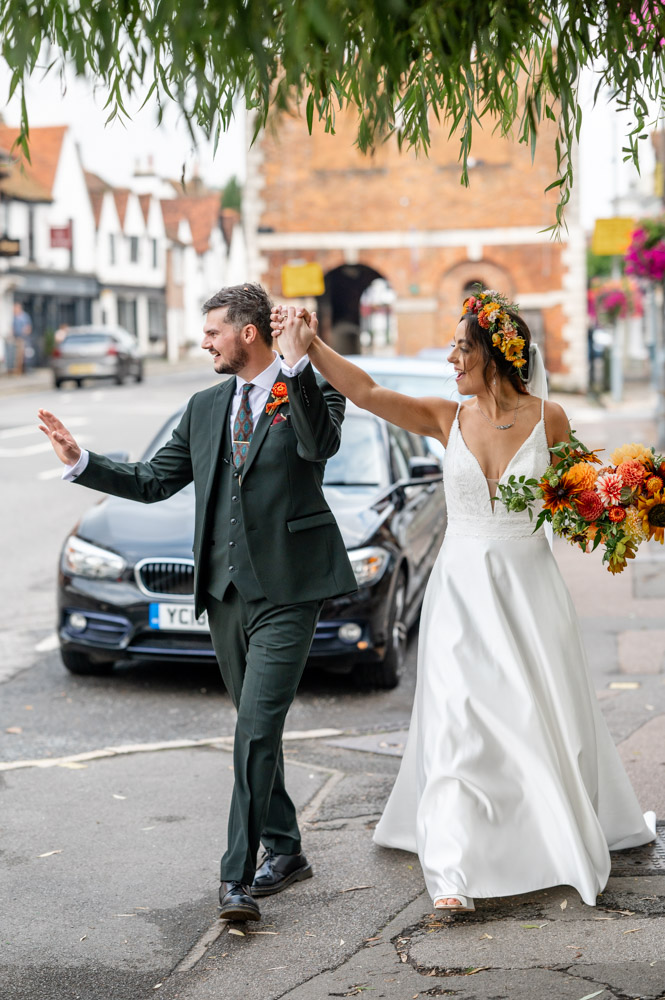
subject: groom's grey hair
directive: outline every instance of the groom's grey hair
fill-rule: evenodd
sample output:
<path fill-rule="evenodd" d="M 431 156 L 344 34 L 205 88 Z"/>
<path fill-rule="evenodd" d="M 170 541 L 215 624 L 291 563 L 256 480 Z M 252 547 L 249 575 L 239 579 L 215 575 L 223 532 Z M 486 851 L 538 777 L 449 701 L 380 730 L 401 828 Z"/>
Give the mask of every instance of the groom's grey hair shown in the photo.
<path fill-rule="evenodd" d="M 227 308 L 226 319 L 237 331 L 250 324 L 256 326 L 261 337 L 268 346 L 272 346 L 272 332 L 270 324 L 270 315 L 272 307 L 272 303 L 265 289 L 257 283 L 248 283 L 239 285 L 224 287 L 203 304 L 202 311 L 204 315 L 213 309 L 222 308 Z"/>

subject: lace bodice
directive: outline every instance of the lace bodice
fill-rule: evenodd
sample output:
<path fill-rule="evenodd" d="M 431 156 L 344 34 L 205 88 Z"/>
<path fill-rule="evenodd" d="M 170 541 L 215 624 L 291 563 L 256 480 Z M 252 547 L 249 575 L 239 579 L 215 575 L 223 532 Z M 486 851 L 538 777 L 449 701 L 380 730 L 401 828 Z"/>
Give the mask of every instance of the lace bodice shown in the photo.
<path fill-rule="evenodd" d="M 444 459 L 444 482 L 448 517 L 447 536 L 454 537 L 516 538 L 532 537 L 535 519 L 540 509 L 537 504 L 534 508 L 534 520 L 530 520 L 528 512 L 509 512 L 500 501 L 496 501 L 492 510 L 491 496 L 496 493 L 496 483 L 487 481 L 478 461 L 467 446 L 460 431 L 458 410 L 452 426 Z M 512 475 L 539 479 L 551 461 L 545 428 L 543 404 L 539 421 L 508 464 L 499 482 L 505 482 Z"/>

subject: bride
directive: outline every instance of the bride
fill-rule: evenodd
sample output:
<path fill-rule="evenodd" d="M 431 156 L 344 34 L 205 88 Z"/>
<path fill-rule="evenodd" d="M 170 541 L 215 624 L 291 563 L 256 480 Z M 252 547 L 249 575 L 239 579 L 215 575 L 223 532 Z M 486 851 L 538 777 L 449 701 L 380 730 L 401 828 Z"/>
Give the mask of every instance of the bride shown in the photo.
<path fill-rule="evenodd" d="M 460 394 L 469 398 L 460 404 L 438 398 L 412 398 L 382 387 L 318 339 L 316 314 L 275 307 L 271 321 L 282 353 L 307 354 L 320 373 L 354 403 L 410 431 L 438 438 L 445 445 L 444 476 L 449 525 L 426 591 L 420 623 L 417 684 L 409 735 L 399 774 L 373 839 L 378 845 L 417 852 L 436 909 L 473 910 L 474 898 L 512 895 L 559 885 L 573 885 L 591 906 L 610 875 L 610 850 L 640 845 L 654 839 L 655 816 L 643 816 L 595 698 L 575 611 L 543 529 L 535 533 L 527 512 L 513 513 L 494 500 L 498 485 L 511 474 L 539 479 L 553 459 L 550 448 L 570 435 L 568 421 L 560 405 L 545 401 L 546 389 L 543 363 L 517 310 L 495 291 L 483 290 L 465 300 L 450 352 Z"/>

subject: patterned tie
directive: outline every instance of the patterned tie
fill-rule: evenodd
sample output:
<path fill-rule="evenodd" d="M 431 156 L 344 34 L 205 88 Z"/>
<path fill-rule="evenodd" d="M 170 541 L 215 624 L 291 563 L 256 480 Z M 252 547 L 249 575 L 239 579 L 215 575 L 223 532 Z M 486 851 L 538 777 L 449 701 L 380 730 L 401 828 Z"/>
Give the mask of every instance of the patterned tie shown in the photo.
<path fill-rule="evenodd" d="M 233 432 L 232 456 L 234 468 L 238 469 L 242 466 L 247 456 L 253 432 L 253 422 L 249 399 L 249 394 L 254 385 L 247 382 L 242 388 L 241 401 L 234 421 Z"/>

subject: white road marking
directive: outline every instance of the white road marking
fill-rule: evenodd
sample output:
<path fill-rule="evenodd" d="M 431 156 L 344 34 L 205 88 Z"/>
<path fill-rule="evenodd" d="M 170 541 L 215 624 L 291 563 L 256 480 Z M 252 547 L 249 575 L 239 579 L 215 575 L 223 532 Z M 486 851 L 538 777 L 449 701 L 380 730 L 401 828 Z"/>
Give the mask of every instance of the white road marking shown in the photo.
<path fill-rule="evenodd" d="M 0 441 L 35 433 L 41 434 L 37 422 L 26 425 L 22 425 L 12 428 L 8 428 L 0 431 Z M 85 426 L 89 421 L 87 417 L 83 416 L 72 416 L 67 422 L 69 427 Z"/>
<path fill-rule="evenodd" d="M 39 642 L 35 647 L 35 652 L 49 652 L 55 650 L 59 647 L 59 641 L 57 633 L 54 632 Z"/>
<path fill-rule="evenodd" d="M 4 771 L 35 767 L 40 768 L 48 768 L 65 764 L 71 762 L 93 760 L 129 754 L 155 752 L 167 750 L 186 749 L 210 746 L 216 746 L 229 751 L 233 750 L 234 736 L 206 738 L 199 740 L 178 740 L 141 744 L 131 744 L 104 748 L 56 758 L 46 758 L 27 760 L 0 762 L 0 771 Z M 329 729 L 284 732 L 283 740 L 317 739 L 343 735 L 343 731 Z M 330 773 L 331 769 L 306 765 L 312 769 L 320 770 Z"/>
<path fill-rule="evenodd" d="M 0 458 L 17 458 L 26 457 L 53 450 L 49 440 L 45 440 L 41 443 L 16 449 L 0 448 Z"/>

